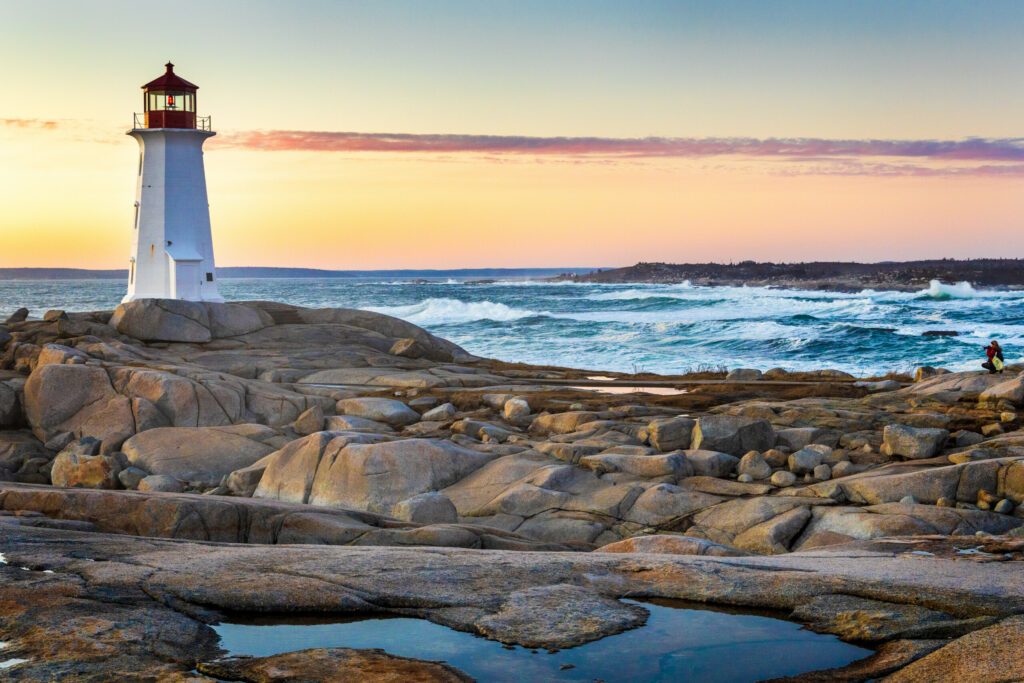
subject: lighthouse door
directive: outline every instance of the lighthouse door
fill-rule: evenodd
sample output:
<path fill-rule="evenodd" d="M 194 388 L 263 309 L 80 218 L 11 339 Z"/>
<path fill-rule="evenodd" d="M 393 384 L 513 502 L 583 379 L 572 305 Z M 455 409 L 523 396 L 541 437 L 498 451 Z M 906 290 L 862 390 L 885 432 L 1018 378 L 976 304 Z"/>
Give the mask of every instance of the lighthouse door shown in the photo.
<path fill-rule="evenodd" d="M 200 263 L 196 261 L 174 261 L 174 298 L 178 299 L 196 301 L 201 299 L 200 286 Z"/>

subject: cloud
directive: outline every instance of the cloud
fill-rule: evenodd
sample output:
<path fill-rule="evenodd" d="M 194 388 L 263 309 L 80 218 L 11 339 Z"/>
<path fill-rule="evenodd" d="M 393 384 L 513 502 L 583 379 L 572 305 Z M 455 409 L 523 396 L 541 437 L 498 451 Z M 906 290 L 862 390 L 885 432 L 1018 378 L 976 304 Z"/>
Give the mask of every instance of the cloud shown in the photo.
<path fill-rule="evenodd" d="M 224 146 L 272 151 L 431 153 L 469 153 L 495 155 L 569 156 L 635 158 L 694 158 L 724 156 L 813 160 L 844 158 L 886 157 L 936 161 L 1024 162 L 1024 138 L 968 138 L 960 140 L 834 140 L 814 138 L 677 138 L 657 137 L 635 138 L 494 136 L 484 135 L 373 133 L 271 130 L 227 133 L 219 143 Z"/>
<path fill-rule="evenodd" d="M 39 128 L 47 130 L 53 130 L 58 128 L 57 121 L 37 119 L 9 118 L 0 118 L 0 126 L 20 128 Z"/>

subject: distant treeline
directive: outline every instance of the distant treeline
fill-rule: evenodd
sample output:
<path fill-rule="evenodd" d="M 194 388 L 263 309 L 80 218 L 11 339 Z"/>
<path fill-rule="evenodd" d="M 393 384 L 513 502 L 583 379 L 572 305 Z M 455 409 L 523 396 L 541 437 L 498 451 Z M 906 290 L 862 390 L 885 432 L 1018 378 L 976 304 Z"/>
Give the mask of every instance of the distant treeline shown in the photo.
<path fill-rule="evenodd" d="M 774 282 L 787 283 L 841 281 L 861 283 L 866 286 L 925 284 L 931 280 L 939 280 L 948 282 L 965 281 L 984 286 L 1024 286 L 1024 259 L 936 259 L 915 261 L 869 263 L 837 262 L 776 263 L 748 261 L 728 263 L 675 264 L 642 262 L 630 267 L 595 271 L 590 273 L 565 277 L 584 282 L 630 282 L 675 283 L 689 280 L 695 283 L 770 283 Z"/>
<path fill-rule="evenodd" d="M 371 278 L 375 277 L 416 279 L 421 278 L 524 278 L 531 277 L 542 278 L 570 272 L 583 274 L 597 269 L 591 267 L 579 268 L 486 268 L 441 270 L 421 269 L 369 270 L 328 270 L 305 268 L 255 267 L 223 267 L 216 270 L 220 278 Z M 99 270 L 64 268 L 0 268 L 0 280 L 127 279 L 128 273 L 127 269 Z"/>

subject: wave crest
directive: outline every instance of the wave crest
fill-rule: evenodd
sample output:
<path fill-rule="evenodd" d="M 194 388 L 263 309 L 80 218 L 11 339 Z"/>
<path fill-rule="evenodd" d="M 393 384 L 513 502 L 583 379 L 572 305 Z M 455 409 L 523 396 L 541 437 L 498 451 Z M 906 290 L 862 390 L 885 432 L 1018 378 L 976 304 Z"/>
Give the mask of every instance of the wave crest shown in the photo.
<path fill-rule="evenodd" d="M 928 289 L 922 290 L 921 294 L 929 298 L 938 300 L 959 299 L 971 299 L 976 297 L 978 293 L 969 282 L 963 281 L 953 284 L 944 283 L 936 279 L 931 280 Z"/>
<path fill-rule="evenodd" d="M 546 312 L 513 308 L 505 304 L 491 301 L 467 302 L 449 298 L 430 298 L 411 305 L 383 307 L 363 307 L 367 310 L 397 317 L 416 324 L 431 325 L 463 323 L 485 320 L 500 321 L 509 321 L 529 317 L 550 315 Z"/>

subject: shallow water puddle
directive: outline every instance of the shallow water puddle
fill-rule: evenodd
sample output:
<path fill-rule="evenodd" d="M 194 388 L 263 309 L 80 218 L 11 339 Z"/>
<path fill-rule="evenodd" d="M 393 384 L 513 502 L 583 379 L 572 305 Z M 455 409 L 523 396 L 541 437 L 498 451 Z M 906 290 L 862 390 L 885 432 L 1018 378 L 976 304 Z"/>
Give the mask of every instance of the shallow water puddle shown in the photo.
<path fill-rule="evenodd" d="M 560 681 L 659 682 L 690 680 L 708 682 L 752 681 L 841 666 L 870 655 L 872 651 L 842 642 L 833 636 L 813 633 L 792 622 L 764 616 L 694 608 L 686 602 L 662 601 L 641 604 L 651 612 L 646 626 L 577 647 L 552 653 L 508 646 L 416 618 L 364 618 L 328 623 L 314 619 L 268 622 L 222 623 L 213 627 L 221 637 L 221 646 L 232 655 L 266 656 L 311 648 L 382 648 L 391 654 L 425 660 L 445 661 L 481 681 L 556 680 Z"/>
<path fill-rule="evenodd" d="M 643 393 L 655 395 L 680 395 L 688 393 L 688 389 L 683 389 L 671 387 L 651 387 L 629 386 L 581 386 L 569 386 L 564 388 L 610 394 L 630 394 Z"/>

